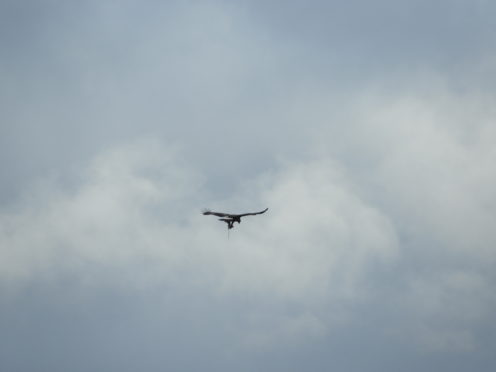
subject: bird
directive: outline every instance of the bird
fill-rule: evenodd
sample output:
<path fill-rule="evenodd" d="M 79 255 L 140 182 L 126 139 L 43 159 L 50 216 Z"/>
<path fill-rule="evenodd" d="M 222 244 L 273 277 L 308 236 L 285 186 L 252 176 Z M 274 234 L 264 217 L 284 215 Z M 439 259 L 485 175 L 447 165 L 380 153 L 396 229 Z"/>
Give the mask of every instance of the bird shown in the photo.
<path fill-rule="evenodd" d="M 258 212 L 247 213 L 237 214 L 232 214 L 220 212 L 214 212 L 210 210 L 206 209 L 207 210 L 203 210 L 203 215 L 213 215 L 219 217 L 219 221 L 221 221 L 226 222 L 228 226 L 228 230 L 232 229 L 234 226 L 234 222 L 241 223 L 241 218 L 246 216 L 257 215 L 265 213 L 268 209 L 267 207 L 265 210 Z"/>

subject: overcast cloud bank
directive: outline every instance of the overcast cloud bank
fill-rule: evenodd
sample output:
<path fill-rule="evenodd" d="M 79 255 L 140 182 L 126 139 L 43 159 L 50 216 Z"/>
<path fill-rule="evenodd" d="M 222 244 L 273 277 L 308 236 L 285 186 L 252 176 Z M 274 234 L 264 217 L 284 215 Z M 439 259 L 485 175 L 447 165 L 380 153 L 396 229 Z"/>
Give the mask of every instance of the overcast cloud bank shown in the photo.
<path fill-rule="evenodd" d="M 218 370 L 409 370 L 492 371 L 496 364 L 493 353 L 496 337 L 492 318 L 495 311 L 496 140 L 493 76 L 493 28 L 487 16 L 492 5 L 481 2 L 437 3 L 427 14 L 424 1 L 376 4 L 377 19 L 368 16 L 368 5 L 339 6 L 316 1 L 302 8 L 296 3 L 248 2 L 235 6 L 220 2 L 162 5 L 129 2 L 37 6 L 4 2 L 1 7 L 18 22 L 2 23 L 12 36 L 1 37 L 10 52 L 1 65 L 2 91 L 2 178 L 0 219 L 1 365 L 5 370 L 196 370 L 207 367 Z M 258 210 L 269 207 L 267 214 L 246 219 L 227 236 L 224 224 L 200 214 L 202 208 L 231 211 Z M 425 28 L 401 22 L 417 14 Z M 433 32 L 438 26 L 454 32 Z M 338 23 L 343 16 L 355 21 Z"/>

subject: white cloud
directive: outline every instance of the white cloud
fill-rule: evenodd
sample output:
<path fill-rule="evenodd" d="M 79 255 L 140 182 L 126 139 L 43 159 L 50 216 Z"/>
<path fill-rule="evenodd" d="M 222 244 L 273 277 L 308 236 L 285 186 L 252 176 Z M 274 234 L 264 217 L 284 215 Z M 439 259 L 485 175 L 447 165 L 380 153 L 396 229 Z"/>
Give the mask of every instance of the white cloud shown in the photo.
<path fill-rule="evenodd" d="M 2 214 L 2 263 L 0 275 L 14 286 L 49 278 L 54 281 L 62 280 L 68 272 L 79 277 L 83 286 L 97 286 L 104 280 L 118 287 L 142 288 L 160 286 L 167 282 L 179 291 L 186 285 L 201 288 L 216 296 L 253 296 L 263 303 L 304 303 L 305 321 L 300 314 L 283 323 L 274 318 L 271 324 L 287 324 L 287 334 L 296 334 L 308 325 L 312 330 L 319 321 L 328 327 L 332 315 L 327 315 L 327 319 L 317 319 L 330 304 L 360 297 L 360 282 L 366 279 L 368 266 L 394 257 L 396 239 L 389 220 L 371 206 L 367 205 L 349 190 L 345 179 L 329 161 L 309 164 L 289 164 L 272 174 L 250 183 L 250 202 L 242 192 L 240 205 L 269 206 L 269 212 L 262 216 L 247 218 L 232 233 L 230 240 L 226 238 L 224 225 L 211 218 L 200 215 L 198 201 L 203 196 L 198 175 L 177 164 L 177 157 L 154 141 L 144 141 L 108 151 L 94 160 L 82 185 L 71 193 L 61 190 L 40 193 L 15 212 Z M 149 269 L 143 272 L 142 262 L 150 262 Z M 288 315 L 276 313 L 275 318 Z M 226 201 L 220 201 L 219 205 L 227 205 Z"/>
<path fill-rule="evenodd" d="M 442 85 L 433 84 L 427 89 L 418 89 L 408 94 L 397 96 L 379 90 L 367 95 L 354 118 L 352 131 L 359 141 L 353 148 L 362 147 L 362 156 L 370 159 L 369 168 L 355 173 L 354 180 L 362 186 L 360 194 L 368 201 L 380 206 L 380 211 L 394 221 L 395 230 L 400 237 L 400 255 L 405 272 L 398 279 L 407 285 L 404 294 L 397 297 L 408 304 L 404 311 L 407 327 L 395 324 L 401 332 L 412 335 L 424 349 L 432 351 L 474 350 L 479 346 L 476 335 L 477 327 L 489 321 L 489 314 L 494 307 L 494 296 L 490 295 L 494 279 L 490 272 L 496 258 L 496 235 L 493 227 L 496 222 L 495 195 L 496 171 L 492 165 L 496 160 L 496 151 L 487 143 L 494 143 L 496 136 L 493 123 L 494 108 L 486 94 L 458 93 Z"/>
<path fill-rule="evenodd" d="M 493 197 L 495 152 L 490 145 L 494 135 L 486 106 L 474 106 L 472 115 L 453 114 L 461 99 L 445 92 L 440 102 L 420 96 L 391 99 L 387 94 L 357 104 L 346 129 L 322 125 L 319 142 L 328 144 L 329 149 L 313 151 L 313 155 L 301 160 L 287 159 L 254 178 L 245 181 L 237 193 L 214 199 L 204 183 L 205 175 L 182 160 L 182 148 L 170 150 L 158 141 L 140 140 L 113 148 L 97 156 L 81 176 L 82 184 L 69 190 L 50 181 L 1 215 L 1 278 L 13 295 L 35 281 L 59 282 L 69 274 L 77 278 L 79 288 L 90 294 L 102 285 L 120 290 L 150 291 L 164 286 L 174 293 L 195 292 L 230 303 L 245 301 L 251 303 L 233 319 L 225 319 L 233 348 L 260 350 L 310 339 L 332 337 L 333 331 L 361 324 L 360 316 L 369 306 L 391 320 L 379 324 L 388 340 L 403 339 L 406 334 L 420 350 L 469 352 L 478 349 L 478 327 L 488 321 L 495 302 L 489 293 L 494 279 L 486 273 L 494 260 Z M 224 224 L 199 214 L 202 207 L 232 211 L 270 208 L 264 216 L 248 217 L 227 236 Z M 475 115 L 478 125 L 474 131 L 468 126 Z M 206 304 L 202 312 L 216 309 Z M 341 140 L 350 145 L 334 147 Z M 313 118 L 325 117 L 324 109 Z M 355 165 L 362 160 L 367 167 Z M 338 129 L 344 136 L 334 136 Z"/>

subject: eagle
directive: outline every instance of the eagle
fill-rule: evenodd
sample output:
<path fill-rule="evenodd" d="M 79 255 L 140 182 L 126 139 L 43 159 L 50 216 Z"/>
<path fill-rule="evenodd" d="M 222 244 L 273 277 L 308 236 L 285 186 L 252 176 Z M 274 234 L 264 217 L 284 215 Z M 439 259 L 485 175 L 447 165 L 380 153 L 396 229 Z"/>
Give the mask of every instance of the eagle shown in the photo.
<path fill-rule="evenodd" d="M 241 218 L 246 216 L 257 215 L 265 213 L 268 209 L 267 207 L 265 210 L 258 212 L 247 213 L 237 214 L 233 214 L 218 212 L 214 212 L 209 210 L 205 210 L 203 211 L 203 215 L 213 215 L 221 218 L 218 219 L 221 221 L 226 222 L 228 226 L 228 230 L 232 229 L 234 226 L 234 222 L 238 222 L 239 225 L 241 222 Z"/>

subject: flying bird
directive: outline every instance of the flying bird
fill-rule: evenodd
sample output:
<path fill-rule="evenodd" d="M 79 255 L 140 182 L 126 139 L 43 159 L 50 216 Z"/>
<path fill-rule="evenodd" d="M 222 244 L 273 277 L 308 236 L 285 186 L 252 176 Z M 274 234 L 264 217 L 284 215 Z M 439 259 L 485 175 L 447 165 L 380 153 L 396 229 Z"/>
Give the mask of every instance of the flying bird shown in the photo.
<path fill-rule="evenodd" d="M 203 215 L 213 215 L 221 218 L 218 219 L 221 221 L 226 222 L 228 226 L 228 230 L 233 228 L 234 226 L 234 222 L 238 222 L 239 225 L 241 222 L 241 218 L 246 216 L 257 215 L 265 213 L 268 209 L 267 207 L 265 210 L 258 212 L 249 213 L 237 214 L 233 214 L 218 212 L 214 212 L 209 210 L 205 210 L 203 211 Z"/>

